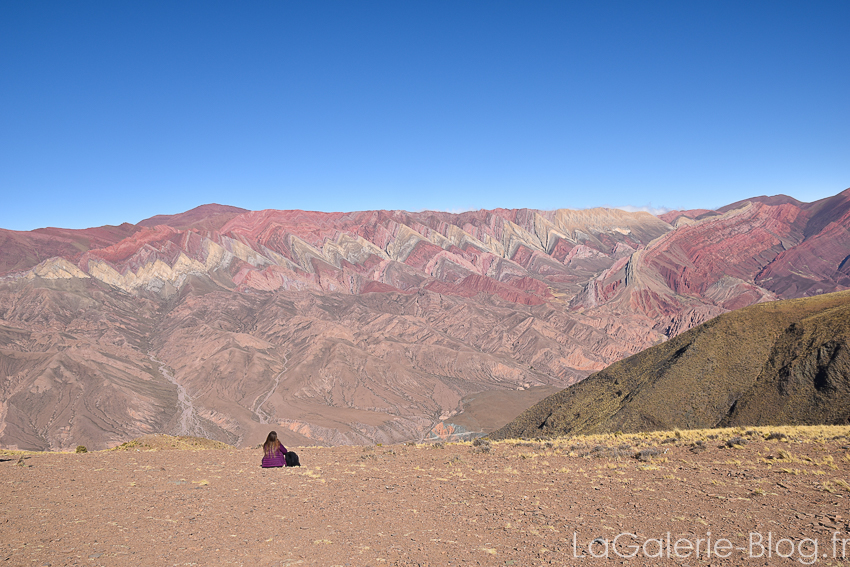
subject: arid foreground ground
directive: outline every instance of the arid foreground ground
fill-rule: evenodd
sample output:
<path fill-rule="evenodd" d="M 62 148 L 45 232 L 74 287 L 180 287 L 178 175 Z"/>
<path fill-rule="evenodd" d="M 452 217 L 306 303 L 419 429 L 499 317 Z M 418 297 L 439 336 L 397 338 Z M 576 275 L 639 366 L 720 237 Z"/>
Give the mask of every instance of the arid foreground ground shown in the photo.
<path fill-rule="evenodd" d="M 260 450 L 149 450 L 187 443 L 164 436 L 141 440 L 119 450 L 81 454 L 0 452 L 0 565 L 139 565 L 146 566 L 221 565 L 272 566 L 295 565 L 556 565 L 657 564 L 710 565 L 850 564 L 850 428 L 846 427 L 741 429 L 491 443 L 320 448 L 298 447 L 302 468 L 267 470 L 259 468 Z"/>

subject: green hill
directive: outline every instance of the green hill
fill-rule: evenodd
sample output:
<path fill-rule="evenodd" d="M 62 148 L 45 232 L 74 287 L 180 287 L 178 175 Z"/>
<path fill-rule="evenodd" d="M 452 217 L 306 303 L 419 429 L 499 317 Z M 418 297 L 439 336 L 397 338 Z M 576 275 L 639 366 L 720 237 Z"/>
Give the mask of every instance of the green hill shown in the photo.
<path fill-rule="evenodd" d="M 762 303 L 722 315 L 670 340 L 614 364 L 580 382 L 539 402 L 506 426 L 488 435 L 493 439 L 673 429 L 689 429 L 744 425 L 850 424 L 850 290 L 808 298 Z"/>

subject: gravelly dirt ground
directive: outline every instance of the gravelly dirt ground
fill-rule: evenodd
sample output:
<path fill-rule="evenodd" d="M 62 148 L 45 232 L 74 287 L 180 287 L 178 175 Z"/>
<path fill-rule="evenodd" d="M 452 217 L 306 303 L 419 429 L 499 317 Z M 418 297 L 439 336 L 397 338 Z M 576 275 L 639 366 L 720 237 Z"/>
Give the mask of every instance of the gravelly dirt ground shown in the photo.
<path fill-rule="evenodd" d="M 488 452 L 472 445 L 299 448 L 302 468 L 262 470 L 260 450 L 114 451 L 79 454 L 0 454 L 0 565 L 33 566 L 92 565 L 209 566 L 361 565 L 660 565 L 771 565 L 812 563 L 816 543 L 818 565 L 850 565 L 850 459 L 847 437 L 826 441 L 752 440 L 743 447 L 724 448 L 722 435 L 699 450 L 684 441 L 637 440 L 617 458 L 614 441 L 601 448 L 592 441 L 577 439 L 556 442 L 493 443 Z M 631 457 L 642 445 L 655 447 L 661 452 L 645 462 Z M 611 541 L 620 533 L 635 534 L 619 538 L 618 556 Z M 723 537 L 736 549 L 725 550 Z M 672 557 L 655 558 L 659 550 Z"/>

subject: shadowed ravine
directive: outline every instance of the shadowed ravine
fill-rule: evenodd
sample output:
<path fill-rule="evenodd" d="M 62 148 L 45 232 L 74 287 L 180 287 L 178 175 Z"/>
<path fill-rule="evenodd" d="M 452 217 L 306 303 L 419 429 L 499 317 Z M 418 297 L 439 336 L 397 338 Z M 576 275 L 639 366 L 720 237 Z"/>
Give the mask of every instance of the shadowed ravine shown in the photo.
<path fill-rule="evenodd" d="M 262 396 L 262 400 L 257 403 L 254 412 L 261 424 L 268 424 L 273 417 L 261 408 L 275 392 L 279 385 L 281 377 L 286 373 L 288 365 L 288 357 L 286 353 L 283 356 L 283 363 L 284 367 L 282 371 L 275 376 L 274 382 L 270 390 Z"/>
<path fill-rule="evenodd" d="M 198 419 L 191 397 L 187 391 L 173 376 L 171 372 L 163 362 L 150 355 L 150 360 L 157 365 L 160 374 L 167 380 L 174 385 L 177 391 L 178 412 L 179 416 L 177 421 L 178 425 L 175 434 L 179 435 L 192 436 L 206 438 L 209 436 Z"/>

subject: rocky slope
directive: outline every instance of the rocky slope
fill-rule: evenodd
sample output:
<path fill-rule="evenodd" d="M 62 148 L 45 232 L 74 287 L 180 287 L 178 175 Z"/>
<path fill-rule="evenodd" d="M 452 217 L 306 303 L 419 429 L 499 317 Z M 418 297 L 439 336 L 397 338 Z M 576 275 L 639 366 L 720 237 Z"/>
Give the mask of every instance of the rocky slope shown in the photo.
<path fill-rule="evenodd" d="M 669 341 L 625 359 L 544 400 L 524 412 L 517 419 L 489 436 L 497 439 L 575 434 L 647 431 L 679 428 L 692 429 L 727 426 L 850 424 L 850 290 L 803 299 L 788 300 L 752 306 L 720 316 Z"/>
<path fill-rule="evenodd" d="M 27 233 L 0 232 L 0 445 L 27 448 L 107 447 L 133 436 L 156 431 L 202 435 L 239 444 L 274 424 L 295 442 L 328 444 L 396 441 L 476 431 L 508 423 L 511 412 L 612 363 L 676 335 L 720 313 L 759 302 L 848 288 L 850 190 L 810 205 L 783 198 L 758 198 L 718 211 L 693 211 L 664 217 L 606 209 L 545 211 L 500 209 L 462 213 L 383 211 L 324 213 L 297 211 L 251 211 L 209 204 L 181 214 L 157 216 L 137 224 L 81 230 L 44 229 Z M 487 416 L 482 399 L 490 399 L 498 416 Z"/>

